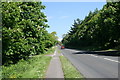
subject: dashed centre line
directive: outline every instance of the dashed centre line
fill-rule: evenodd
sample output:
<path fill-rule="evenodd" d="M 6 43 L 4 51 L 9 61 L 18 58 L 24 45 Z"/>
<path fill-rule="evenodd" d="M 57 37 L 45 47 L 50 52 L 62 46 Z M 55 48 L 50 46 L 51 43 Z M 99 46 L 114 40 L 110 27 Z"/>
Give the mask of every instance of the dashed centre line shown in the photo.
<path fill-rule="evenodd" d="M 114 62 L 120 63 L 119 61 L 113 60 L 108 58 L 104 58 L 102 59 L 108 60 Z M 102 57 L 96 56 L 91 54 L 90 56 L 97 57 L 101 58 Z"/>
<path fill-rule="evenodd" d="M 106 60 L 112 61 L 115 62 L 120 63 L 119 61 L 114 60 L 107 58 L 103 58 Z"/>
<path fill-rule="evenodd" d="M 96 57 L 101 58 L 105 60 L 112 61 L 113 62 L 120 63 L 119 61 L 114 60 L 107 58 L 102 58 L 102 57 L 91 54 L 86 54 L 94 57 Z M 79 52 L 81 51 L 72 50 L 67 49 L 67 50 L 75 52 Z M 83 54 L 85 54 L 84 51 Z M 81 52 L 81 53 L 82 53 L 83 52 Z"/>
<path fill-rule="evenodd" d="M 107 58 L 103 58 L 104 60 L 108 60 L 114 62 L 120 63 L 119 61 L 114 60 Z M 96 56 L 92 54 L 90 54 L 90 56 L 102 58 L 103 57 Z"/>

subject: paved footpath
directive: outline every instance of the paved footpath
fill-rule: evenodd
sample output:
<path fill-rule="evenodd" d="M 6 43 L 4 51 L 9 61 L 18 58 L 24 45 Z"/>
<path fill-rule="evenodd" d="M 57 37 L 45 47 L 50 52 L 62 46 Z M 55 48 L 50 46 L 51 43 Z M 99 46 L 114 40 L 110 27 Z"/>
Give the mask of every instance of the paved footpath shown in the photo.
<path fill-rule="evenodd" d="M 64 78 L 64 74 L 63 74 L 61 62 L 59 58 L 60 55 L 62 55 L 58 53 L 57 50 L 57 48 L 52 56 L 52 59 L 49 66 L 46 74 L 46 78 Z"/>

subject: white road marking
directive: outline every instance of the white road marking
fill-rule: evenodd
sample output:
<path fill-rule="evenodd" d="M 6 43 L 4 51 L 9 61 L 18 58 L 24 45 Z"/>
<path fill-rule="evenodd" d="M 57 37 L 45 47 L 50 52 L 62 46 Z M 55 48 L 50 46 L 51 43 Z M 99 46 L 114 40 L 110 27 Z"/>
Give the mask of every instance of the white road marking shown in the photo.
<path fill-rule="evenodd" d="M 90 56 L 97 57 L 107 60 L 114 62 L 120 63 L 119 61 L 114 60 L 107 58 L 103 58 L 98 56 L 92 55 L 94 54 L 89 54 Z"/>
<path fill-rule="evenodd" d="M 120 63 L 119 61 L 113 60 L 108 58 L 104 58 L 102 59 L 108 60 L 114 62 Z"/>
<path fill-rule="evenodd" d="M 92 54 L 91 55 L 91 56 L 95 57 L 99 57 Z"/>
<path fill-rule="evenodd" d="M 114 62 L 120 63 L 119 61 L 114 60 L 107 58 L 102 58 L 103 59 L 108 60 Z M 96 56 L 92 54 L 86 54 L 89 55 L 95 57 L 101 58 L 101 57 L 100 56 Z M 73 50 L 67 49 L 67 50 L 75 52 L 80 52 L 80 51 Z M 85 54 L 86 53 L 81 52 L 81 53 Z"/>

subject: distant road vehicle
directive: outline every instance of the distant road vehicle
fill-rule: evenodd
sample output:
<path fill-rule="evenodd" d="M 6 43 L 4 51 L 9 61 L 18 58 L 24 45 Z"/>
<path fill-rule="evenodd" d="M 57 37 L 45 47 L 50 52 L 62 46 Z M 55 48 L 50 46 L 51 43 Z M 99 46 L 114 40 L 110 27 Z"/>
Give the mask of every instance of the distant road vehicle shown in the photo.
<path fill-rule="evenodd" d="M 62 45 L 61 48 L 62 49 L 66 48 Z"/>

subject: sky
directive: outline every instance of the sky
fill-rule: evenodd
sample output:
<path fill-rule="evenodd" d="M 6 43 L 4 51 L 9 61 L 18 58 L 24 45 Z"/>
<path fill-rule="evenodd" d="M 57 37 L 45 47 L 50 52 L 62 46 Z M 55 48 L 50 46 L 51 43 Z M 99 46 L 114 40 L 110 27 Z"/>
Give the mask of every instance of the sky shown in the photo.
<path fill-rule="evenodd" d="M 62 35 L 67 33 L 68 31 L 69 33 L 70 28 L 74 22 L 74 19 L 75 21 L 78 17 L 80 20 L 84 20 L 85 16 L 87 16 L 90 11 L 94 11 L 97 7 L 99 11 L 101 8 L 102 10 L 103 5 L 107 4 L 105 3 L 107 2 L 43 2 L 42 4 L 46 6 L 45 10 L 43 10 L 43 11 L 47 17 L 48 21 L 47 23 L 50 27 L 51 28 L 47 28 L 48 32 L 50 33 L 54 31 L 58 32 L 57 33 L 57 35 L 59 38 L 60 41 L 62 39 Z"/>

